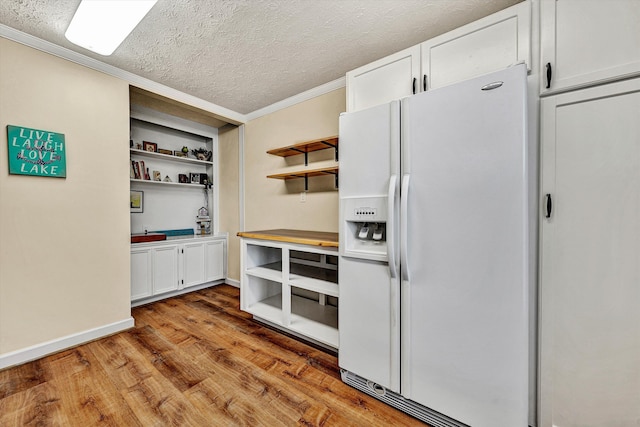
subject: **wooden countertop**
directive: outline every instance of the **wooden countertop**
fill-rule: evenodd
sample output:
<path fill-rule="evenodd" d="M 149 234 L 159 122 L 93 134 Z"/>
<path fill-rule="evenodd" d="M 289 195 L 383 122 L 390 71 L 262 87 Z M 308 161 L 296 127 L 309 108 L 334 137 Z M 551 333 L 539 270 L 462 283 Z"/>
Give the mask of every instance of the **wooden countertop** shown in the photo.
<path fill-rule="evenodd" d="M 275 229 L 273 230 L 248 231 L 236 233 L 240 237 L 276 241 L 291 243 L 295 243 L 326 247 L 338 247 L 338 233 L 287 229 Z"/>

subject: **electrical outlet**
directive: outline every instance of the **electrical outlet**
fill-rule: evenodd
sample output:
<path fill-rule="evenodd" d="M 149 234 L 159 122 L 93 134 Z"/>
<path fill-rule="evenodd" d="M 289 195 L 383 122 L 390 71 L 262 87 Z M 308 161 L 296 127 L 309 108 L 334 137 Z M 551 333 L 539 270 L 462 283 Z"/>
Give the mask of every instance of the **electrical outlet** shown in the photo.
<path fill-rule="evenodd" d="M 301 192 L 300 195 L 300 202 L 302 203 L 306 202 L 306 192 Z"/>

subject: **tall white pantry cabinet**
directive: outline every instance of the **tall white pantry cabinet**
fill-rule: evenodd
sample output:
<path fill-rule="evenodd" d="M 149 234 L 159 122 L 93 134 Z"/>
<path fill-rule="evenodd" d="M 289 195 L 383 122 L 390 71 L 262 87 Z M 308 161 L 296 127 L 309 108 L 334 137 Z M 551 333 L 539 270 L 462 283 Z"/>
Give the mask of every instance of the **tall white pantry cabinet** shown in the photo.
<path fill-rule="evenodd" d="M 541 175 L 539 364 L 539 427 L 623 427 L 640 425 L 640 77 L 640 0 L 542 0 L 541 6 Z"/>

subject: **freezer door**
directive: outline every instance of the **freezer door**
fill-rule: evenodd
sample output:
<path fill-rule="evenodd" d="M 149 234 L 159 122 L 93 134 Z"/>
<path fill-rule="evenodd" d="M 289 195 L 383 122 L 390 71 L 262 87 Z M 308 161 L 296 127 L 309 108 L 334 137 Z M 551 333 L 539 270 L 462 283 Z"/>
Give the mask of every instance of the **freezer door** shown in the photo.
<path fill-rule="evenodd" d="M 528 297 L 529 293 L 526 120 L 526 69 L 522 65 L 499 72 L 407 98 L 402 103 L 403 160 L 402 213 L 402 263 L 402 393 L 408 398 L 474 427 L 527 427 L 528 413 Z"/>
<path fill-rule="evenodd" d="M 398 101 L 340 116 L 340 237 L 339 278 L 339 366 L 398 393 L 400 388 L 400 329 L 399 314 L 400 294 L 397 268 L 399 261 L 397 220 L 398 216 L 400 156 L 400 106 Z M 360 239 L 358 232 L 369 217 L 374 222 L 383 222 L 387 225 L 383 243 Z"/>

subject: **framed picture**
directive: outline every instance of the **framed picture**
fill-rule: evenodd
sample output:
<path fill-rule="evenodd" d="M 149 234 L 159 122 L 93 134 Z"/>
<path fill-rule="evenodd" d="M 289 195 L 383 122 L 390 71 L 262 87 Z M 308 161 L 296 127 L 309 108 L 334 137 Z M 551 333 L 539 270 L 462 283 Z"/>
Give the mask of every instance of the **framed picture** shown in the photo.
<path fill-rule="evenodd" d="M 191 173 L 190 176 L 190 180 L 192 184 L 199 184 L 200 182 L 200 174 L 198 173 Z"/>
<path fill-rule="evenodd" d="M 185 174 L 179 174 L 178 179 L 179 179 L 179 183 L 189 183 L 189 177 Z"/>
<path fill-rule="evenodd" d="M 143 213 L 143 191 L 130 190 L 130 213 Z"/>
<path fill-rule="evenodd" d="M 159 148 L 158 150 L 158 154 L 159 153 L 167 155 L 173 155 L 173 152 L 171 150 L 163 149 Z"/>
<path fill-rule="evenodd" d="M 156 181 L 161 181 L 162 179 L 160 171 L 154 170 L 153 173 L 153 180 Z"/>
<path fill-rule="evenodd" d="M 143 142 L 143 150 L 146 151 L 153 152 L 157 152 L 157 144 L 152 142 L 144 141 Z"/>

